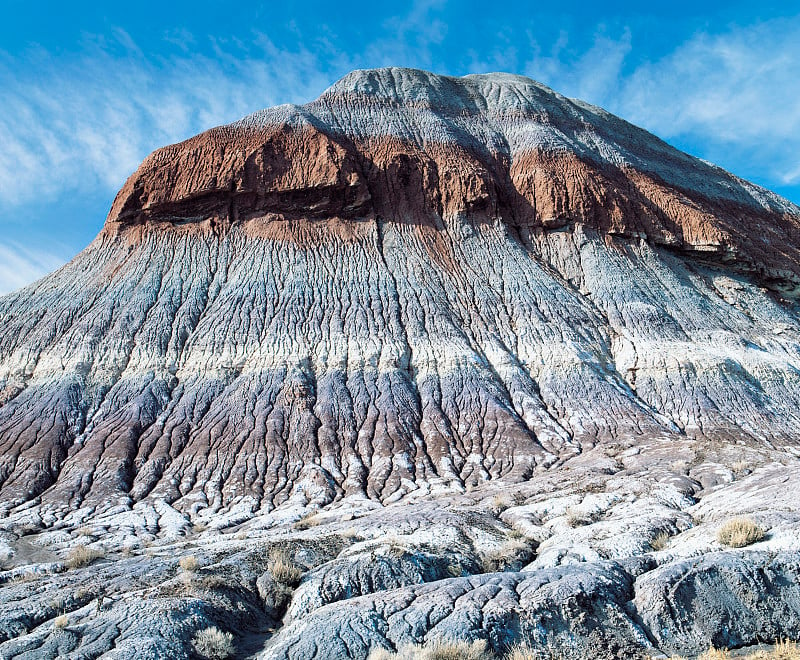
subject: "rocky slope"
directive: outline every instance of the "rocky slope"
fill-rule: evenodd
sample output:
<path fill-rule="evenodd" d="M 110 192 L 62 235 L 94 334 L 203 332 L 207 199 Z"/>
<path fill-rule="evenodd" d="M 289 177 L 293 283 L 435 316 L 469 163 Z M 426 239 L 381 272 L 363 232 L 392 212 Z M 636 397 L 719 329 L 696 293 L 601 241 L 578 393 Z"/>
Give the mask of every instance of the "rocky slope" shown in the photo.
<path fill-rule="evenodd" d="M 483 638 L 500 654 L 519 637 L 616 658 L 647 653 L 697 652 L 710 643 L 740 646 L 789 635 L 800 619 L 800 512 L 790 495 L 800 473 L 800 332 L 797 293 L 800 276 L 800 210 L 788 201 L 683 153 L 616 117 L 524 78 L 499 74 L 448 78 L 411 70 L 354 71 L 308 105 L 272 108 L 151 154 L 120 191 L 98 238 L 63 269 L 0 301 L 0 533 L 0 603 L 0 656 L 186 656 L 195 630 L 213 624 L 236 633 L 239 652 L 270 658 L 365 658 L 371 650 L 442 637 Z M 752 554 L 722 550 L 713 537 L 718 524 L 738 513 L 752 514 L 771 532 Z M 279 546 L 304 577 L 296 590 L 277 580 L 269 554 Z M 106 558 L 64 573 L 69 551 L 86 545 Z M 177 569 L 177 555 L 199 555 L 202 569 Z M 69 612 L 67 627 L 54 625 L 61 611 Z M 294 522 L 319 509 L 314 523 Z M 671 551 L 652 552 L 668 538 Z"/>

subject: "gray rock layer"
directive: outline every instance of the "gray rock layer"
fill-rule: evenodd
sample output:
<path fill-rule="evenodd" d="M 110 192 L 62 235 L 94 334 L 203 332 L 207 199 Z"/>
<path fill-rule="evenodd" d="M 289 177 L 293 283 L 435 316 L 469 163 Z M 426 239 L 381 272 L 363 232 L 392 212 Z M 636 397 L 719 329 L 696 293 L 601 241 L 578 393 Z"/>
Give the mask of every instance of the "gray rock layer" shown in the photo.
<path fill-rule="evenodd" d="M 784 199 L 684 154 L 610 114 L 513 75 L 441 77 L 418 71 L 389 69 L 353 73 L 306 106 L 280 106 L 153 153 L 123 187 L 98 238 L 65 267 L 0 302 L 0 657 L 192 657 L 194 633 L 213 624 L 236 634 L 240 654 L 268 658 L 364 658 L 371 650 L 447 637 L 486 639 L 497 653 L 519 639 L 593 657 L 633 657 L 658 650 L 695 653 L 711 643 L 736 646 L 775 639 L 798 629 L 799 514 L 796 502 L 800 432 L 800 209 Z M 714 536 L 721 521 L 740 512 L 756 517 L 769 536 L 753 554 L 723 553 Z M 300 585 L 286 584 L 266 551 L 279 540 L 287 545 Z M 84 543 L 107 557 L 88 567 L 68 568 L 70 553 Z M 178 555 L 199 555 L 201 568 L 178 568 Z M 327 535 L 314 533 L 314 520 L 291 524 L 317 510 Z"/>

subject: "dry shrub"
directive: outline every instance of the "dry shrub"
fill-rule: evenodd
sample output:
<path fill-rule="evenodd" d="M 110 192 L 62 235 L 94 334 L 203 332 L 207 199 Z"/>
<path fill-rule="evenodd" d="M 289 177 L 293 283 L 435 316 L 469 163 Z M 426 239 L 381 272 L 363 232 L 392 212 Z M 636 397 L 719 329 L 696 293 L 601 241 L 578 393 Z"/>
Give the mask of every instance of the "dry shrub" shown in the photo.
<path fill-rule="evenodd" d="M 767 651 L 758 651 L 745 657 L 743 660 L 800 660 L 800 649 L 795 642 L 787 640 L 779 640 L 771 650 Z"/>
<path fill-rule="evenodd" d="M 591 524 L 594 522 L 593 517 L 589 514 L 580 511 L 570 507 L 568 507 L 565 513 L 567 523 L 569 527 L 574 528 Z"/>
<path fill-rule="evenodd" d="M 53 624 L 55 629 L 59 630 L 63 630 L 69 624 L 69 620 L 67 615 L 63 614 L 54 619 Z"/>
<path fill-rule="evenodd" d="M 181 557 L 179 561 L 180 568 L 188 572 L 192 572 L 196 571 L 199 567 L 199 562 L 197 558 L 193 555 L 186 555 L 188 556 Z"/>
<path fill-rule="evenodd" d="M 293 528 L 299 531 L 306 530 L 320 525 L 322 521 L 317 514 L 308 514 L 303 517 L 294 523 Z"/>
<path fill-rule="evenodd" d="M 201 656 L 210 660 L 223 660 L 234 654 L 233 635 L 222 631 L 215 627 L 210 627 L 198 632 L 194 637 L 192 642 L 195 650 Z"/>
<path fill-rule="evenodd" d="M 285 585 L 296 586 L 300 581 L 304 572 L 287 550 L 282 548 L 274 548 L 270 553 L 268 564 L 268 569 L 274 580 Z"/>
<path fill-rule="evenodd" d="M 545 648 L 539 649 L 535 649 L 524 643 L 519 643 L 510 649 L 507 655 L 504 656 L 504 660 L 569 660 L 561 651 L 557 650 L 548 644 Z"/>
<path fill-rule="evenodd" d="M 717 532 L 717 539 L 720 543 L 729 547 L 737 548 L 744 547 L 762 540 L 765 536 L 765 532 L 759 525 L 749 518 L 734 518 L 722 525 Z"/>
<path fill-rule="evenodd" d="M 655 551 L 659 551 L 664 549 L 668 545 L 670 538 L 669 533 L 662 531 L 657 534 L 654 538 L 650 540 L 650 544 L 651 548 Z"/>
<path fill-rule="evenodd" d="M 481 565 L 483 572 L 488 573 L 498 572 L 506 570 L 509 565 L 525 557 L 529 551 L 528 545 L 522 541 L 516 540 L 512 540 L 505 543 L 501 546 L 485 553 L 481 557 Z"/>
<path fill-rule="evenodd" d="M 97 559 L 103 557 L 103 553 L 99 550 L 90 547 L 85 545 L 78 545 L 71 549 L 68 555 L 66 563 L 67 568 L 73 569 L 89 565 Z"/>
<path fill-rule="evenodd" d="M 699 656 L 698 655 L 698 660 L 729 660 L 731 656 L 727 649 L 719 649 L 709 648 L 708 650 Z"/>
<path fill-rule="evenodd" d="M 438 639 L 422 645 L 407 645 L 400 648 L 396 653 L 382 648 L 374 649 L 369 655 L 368 660 L 493 660 L 497 657 L 489 650 L 486 640 L 478 640 L 473 642 L 444 640 Z"/>
<path fill-rule="evenodd" d="M 499 515 L 514 505 L 514 500 L 509 494 L 496 494 L 492 499 L 490 509 L 495 516 Z"/>

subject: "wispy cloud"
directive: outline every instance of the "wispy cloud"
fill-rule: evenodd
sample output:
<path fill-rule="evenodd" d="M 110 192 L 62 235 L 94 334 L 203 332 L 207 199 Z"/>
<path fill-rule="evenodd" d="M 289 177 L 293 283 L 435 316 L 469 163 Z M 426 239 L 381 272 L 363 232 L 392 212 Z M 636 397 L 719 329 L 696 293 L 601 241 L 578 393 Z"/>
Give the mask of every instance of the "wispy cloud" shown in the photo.
<path fill-rule="evenodd" d="M 632 48 L 632 35 L 630 29 L 622 28 L 618 34 L 613 34 L 603 27 L 596 31 L 587 49 L 576 49 L 570 42 L 570 35 L 563 30 L 548 52 L 544 51 L 536 40 L 529 35 L 532 55 L 523 66 L 524 73 L 533 78 L 549 84 L 562 94 L 597 103 L 610 101 L 613 91 L 617 89 L 622 78 L 622 68 Z"/>
<path fill-rule="evenodd" d="M 118 31 L 113 48 L 98 42 L 67 62 L 44 52 L 31 53 L 27 71 L 36 73 L 28 77 L 20 76 L 18 63 L 11 58 L 0 59 L 0 145 L 0 209 L 61 194 L 65 189 L 79 191 L 98 186 L 116 190 L 147 153 L 159 146 L 183 139 L 212 126 L 237 119 L 243 115 L 278 102 L 301 101 L 317 95 L 331 80 L 319 56 L 301 48 L 290 53 L 276 48 L 265 36 L 257 35 L 245 48 L 235 43 L 216 44 L 214 57 L 178 52 L 165 59 L 147 58 L 124 32 Z"/>
<path fill-rule="evenodd" d="M 800 19 L 769 22 L 745 28 L 737 28 L 718 35 L 698 34 L 662 60 L 641 65 L 624 83 L 622 105 L 628 115 L 645 122 L 665 134 L 697 131 L 730 142 L 749 142 L 784 137 L 800 142 Z"/>
<path fill-rule="evenodd" d="M 534 55 L 525 66 L 526 73 L 545 82 L 563 93 L 595 103 L 667 139 L 678 139 L 695 145 L 696 153 L 735 170 L 739 175 L 750 176 L 759 171 L 764 182 L 791 184 L 800 182 L 800 17 L 771 21 L 744 27 L 734 27 L 718 34 L 698 33 L 659 59 L 643 59 L 635 48 L 646 36 L 626 29 L 616 36 L 599 30 L 592 45 L 578 57 L 565 57 L 568 35 L 563 34 L 549 53 L 541 53 L 534 41 Z"/>
<path fill-rule="evenodd" d="M 191 35 L 173 34 L 174 47 L 169 55 L 155 58 L 145 55 L 124 31 L 117 31 L 114 39 L 91 43 L 77 54 L 66 57 L 39 51 L 28 52 L 24 67 L 19 60 L 0 54 L 0 231 L 17 242 L 0 243 L 0 293 L 15 290 L 65 262 L 82 244 L 82 239 L 69 247 L 58 244 L 74 240 L 60 208 L 68 200 L 73 216 L 67 220 L 97 225 L 107 209 L 88 202 L 84 210 L 76 199 L 110 199 L 145 156 L 154 149 L 277 103 L 303 102 L 318 95 L 348 64 L 322 47 L 314 53 L 301 47 L 291 51 L 278 48 L 264 35 L 253 34 L 247 44 L 235 42 L 214 42 L 208 55 L 197 55 Z M 26 237 L 26 225 L 35 230 L 37 248 Z"/>
<path fill-rule="evenodd" d="M 27 211 L 102 191 L 110 197 L 151 150 L 276 103 L 306 102 L 351 68 L 390 65 L 415 66 L 450 73 L 508 70 L 528 74 L 561 92 L 595 103 L 740 174 L 774 186 L 800 185 L 800 17 L 695 34 L 656 58 L 643 45 L 648 36 L 632 25 L 598 26 L 591 38 L 563 32 L 543 43 L 524 25 L 506 25 L 491 43 L 463 43 L 455 30 L 449 30 L 445 0 L 415 0 L 403 15 L 389 18 L 352 49 L 330 29 L 311 43 L 298 34 L 295 46 L 279 46 L 263 34 L 252 33 L 240 39 L 214 40 L 180 30 L 167 35 L 158 55 L 145 52 L 121 29 L 65 55 L 35 50 L 14 57 L 0 53 L 0 227 L 19 244 L 0 243 L 0 292 L 19 287 L 61 262 L 58 248 L 24 249 L 20 228 Z M 39 235 L 47 232 L 46 221 L 37 218 Z M 51 226 L 63 226 L 55 208 Z M 86 215 L 102 216 L 103 211 L 91 207 Z"/>
<path fill-rule="evenodd" d="M 29 249 L 17 243 L 0 243 L 0 296 L 20 288 L 36 280 L 60 266 L 67 260 L 63 254 L 54 254 L 46 251 L 34 250 Z"/>

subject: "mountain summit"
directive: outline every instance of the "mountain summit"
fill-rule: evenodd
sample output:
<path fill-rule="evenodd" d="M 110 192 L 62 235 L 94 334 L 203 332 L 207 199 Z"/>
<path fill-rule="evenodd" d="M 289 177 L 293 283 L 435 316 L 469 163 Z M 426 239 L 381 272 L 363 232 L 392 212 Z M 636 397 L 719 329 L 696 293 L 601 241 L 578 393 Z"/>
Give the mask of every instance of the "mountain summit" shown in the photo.
<path fill-rule="evenodd" d="M 514 228 L 558 228 L 574 222 L 614 235 L 646 239 L 655 244 L 715 254 L 797 283 L 800 270 L 797 253 L 800 209 L 784 199 L 672 148 L 655 137 L 595 107 L 562 96 L 526 78 L 504 74 L 473 75 L 454 79 L 407 68 L 354 71 L 309 104 L 269 109 L 152 154 L 121 190 L 109 216 L 109 228 L 144 223 L 207 223 L 216 228 L 258 219 L 262 225 L 274 220 L 346 219 L 423 225 L 441 230 L 459 224 L 499 223 Z"/>
<path fill-rule="evenodd" d="M 64 552 L 74 540 L 62 530 L 95 523 L 128 545 L 232 527 L 253 535 L 327 507 L 354 518 L 376 539 L 390 527 L 414 535 L 434 567 L 421 574 L 398 553 L 383 589 L 420 606 L 420 620 L 432 625 L 426 592 L 403 585 L 434 581 L 443 589 L 477 593 L 489 573 L 475 549 L 516 525 L 542 544 L 535 568 L 574 586 L 567 563 L 597 561 L 589 585 L 624 624 L 609 633 L 625 650 L 656 642 L 675 651 L 708 648 L 704 631 L 682 646 L 673 631 L 729 618 L 697 615 L 696 603 L 668 609 L 660 586 L 696 570 L 670 563 L 670 575 L 648 573 L 658 563 L 614 564 L 649 553 L 657 533 L 688 535 L 676 557 L 692 555 L 714 532 L 696 531 L 687 511 L 709 492 L 707 522 L 744 505 L 737 476 L 763 465 L 753 480 L 763 498 L 777 498 L 800 448 L 800 207 L 683 152 L 613 115 L 523 77 L 501 74 L 444 77 L 413 69 L 353 71 L 309 104 L 274 107 L 152 153 L 122 187 L 98 237 L 69 264 L 27 288 L 0 299 L 0 515 Z M 420 640 L 391 618 L 367 557 L 354 553 L 330 580 L 314 572 L 289 605 L 273 603 L 271 616 L 287 624 L 263 658 L 365 657 L 369 649 Z M 496 586 L 515 613 L 525 609 L 523 582 L 538 574 L 500 572 Z M 481 499 L 512 485 L 522 499 L 499 521 L 508 501 L 488 518 Z M 350 607 L 307 616 L 332 600 L 338 579 L 359 596 Z M 115 609 L 106 624 L 120 631 L 153 614 L 144 600 L 139 614 Z M 385 637 L 362 638 L 357 618 L 380 609 Z M 167 636 L 148 638 L 156 657 L 183 657 Z M 653 582 L 635 597 L 645 619 L 625 618 L 635 579 Z M 726 555 L 717 565 L 741 576 L 767 557 L 740 564 Z M 247 598 L 267 600 L 268 587 L 251 575 Z M 484 601 L 474 637 L 492 640 Z M 312 650 L 310 641 L 327 635 L 340 651 Z M 535 560 L 524 553 L 502 565 L 510 572 Z M 788 506 L 782 525 L 800 525 L 795 505 Z M 773 633 L 741 633 L 738 644 Z M 444 536 L 425 536 L 434 525 Z"/>

